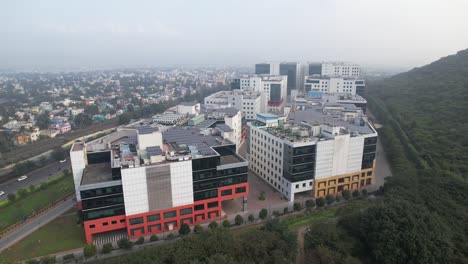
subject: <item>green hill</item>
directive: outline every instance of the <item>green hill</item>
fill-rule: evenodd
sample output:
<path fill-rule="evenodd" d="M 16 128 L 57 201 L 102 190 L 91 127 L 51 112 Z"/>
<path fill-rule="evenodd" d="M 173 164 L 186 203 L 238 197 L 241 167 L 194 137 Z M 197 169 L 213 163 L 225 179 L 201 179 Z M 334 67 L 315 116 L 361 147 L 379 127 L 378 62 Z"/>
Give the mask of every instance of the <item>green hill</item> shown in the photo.
<path fill-rule="evenodd" d="M 468 67 L 468 50 L 464 50 L 423 67 L 385 79 L 368 83 L 367 98 L 370 110 L 384 126 L 378 133 L 391 164 L 393 176 L 386 181 L 383 191 L 384 195 L 383 201 L 377 201 L 367 209 L 339 219 L 337 225 L 324 224 L 312 228 L 313 235 L 305 237 L 308 252 L 314 257 L 333 263 L 382 263 L 386 264 L 409 263 L 468 263 Z"/>

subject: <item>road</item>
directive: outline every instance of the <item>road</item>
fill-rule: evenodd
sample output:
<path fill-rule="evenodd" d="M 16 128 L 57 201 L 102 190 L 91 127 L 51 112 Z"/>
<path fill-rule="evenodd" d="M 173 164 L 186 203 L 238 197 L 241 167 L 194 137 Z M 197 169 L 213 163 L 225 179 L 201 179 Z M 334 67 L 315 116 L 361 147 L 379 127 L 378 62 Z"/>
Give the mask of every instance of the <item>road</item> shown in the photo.
<path fill-rule="evenodd" d="M 75 198 L 70 198 L 62 203 L 61 203 L 50 209 L 45 213 L 33 218 L 28 222 L 22 226 L 5 236 L 0 239 L 0 252 L 8 248 L 38 229 L 72 208 L 76 205 Z"/>
<path fill-rule="evenodd" d="M 18 179 L 13 179 L 4 183 L 0 184 L 0 191 L 4 191 L 6 193 L 0 197 L 0 201 L 6 199 L 9 193 L 16 193 L 18 189 L 23 188 L 29 188 L 30 185 L 38 185 L 43 182 L 47 181 L 48 179 L 58 175 L 62 173 L 64 169 L 68 169 L 71 173 L 71 169 L 69 159 L 66 160 L 68 161 L 64 163 L 56 162 L 39 169 L 25 175 L 29 177 L 25 180 L 20 182 L 16 180 Z"/>

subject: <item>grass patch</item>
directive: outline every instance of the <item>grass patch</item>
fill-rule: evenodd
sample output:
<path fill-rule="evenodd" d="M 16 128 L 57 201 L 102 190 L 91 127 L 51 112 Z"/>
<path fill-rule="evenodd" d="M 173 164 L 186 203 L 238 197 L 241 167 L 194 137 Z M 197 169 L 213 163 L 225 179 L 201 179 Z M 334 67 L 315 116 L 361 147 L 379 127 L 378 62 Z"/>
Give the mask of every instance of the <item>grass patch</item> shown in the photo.
<path fill-rule="evenodd" d="M 14 262 L 33 258 L 59 252 L 79 248 L 85 245 L 85 240 L 84 231 L 81 225 L 77 224 L 77 217 L 75 209 L 72 209 L 61 216 L 34 232 L 30 235 L 2 253 L 2 256 L 5 260 Z"/>
<path fill-rule="evenodd" d="M 311 215 L 302 215 L 285 219 L 284 220 L 288 226 L 288 228 L 294 230 L 306 225 L 310 225 L 316 222 L 323 220 L 327 218 L 334 218 L 336 215 L 336 208 L 329 208 L 325 210 L 324 210 L 314 213 Z"/>
<path fill-rule="evenodd" d="M 12 225 L 22 220 L 22 216 L 30 216 L 34 212 L 36 212 L 49 205 L 49 204 L 70 194 L 74 191 L 73 177 L 67 176 L 48 186 L 44 190 L 39 190 L 19 200 L 9 204 L 4 207 L 0 208 L 0 232 L 6 229 Z"/>

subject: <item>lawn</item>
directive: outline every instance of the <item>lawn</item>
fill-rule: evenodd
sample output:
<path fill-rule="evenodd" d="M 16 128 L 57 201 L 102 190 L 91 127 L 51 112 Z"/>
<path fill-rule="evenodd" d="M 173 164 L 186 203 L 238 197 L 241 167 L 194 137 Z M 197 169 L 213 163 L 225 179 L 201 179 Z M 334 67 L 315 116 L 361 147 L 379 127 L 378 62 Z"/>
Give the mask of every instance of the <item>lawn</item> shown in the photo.
<path fill-rule="evenodd" d="M 37 211 L 47 206 L 52 202 L 62 198 L 74 192 L 73 177 L 68 176 L 55 183 L 50 185 L 45 189 L 37 191 L 20 200 L 12 203 L 4 207 L 0 208 L 0 232 L 21 220 L 23 216 L 28 216 Z"/>
<path fill-rule="evenodd" d="M 84 232 L 82 226 L 76 223 L 77 220 L 76 211 L 72 209 L 61 216 L 42 227 L 4 252 L 2 252 L 2 257 L 8 261 L 14 262 L 64 251 L 79 248 L 85 245 L 85 241 Z"/>
<path fill-rule="evenodd" d="M 315 211 L 310 215 L 301 215 L 284 219 L 283 221 L 288 225 L 289 229 L 294 230 L 295 230 L 303 226 L 310 225 L 316 222 L 329 218 L 334 218 L 336 215 L 336 207 L 332 207 L 334 208 L 329 208 L 325 210 Z"/>

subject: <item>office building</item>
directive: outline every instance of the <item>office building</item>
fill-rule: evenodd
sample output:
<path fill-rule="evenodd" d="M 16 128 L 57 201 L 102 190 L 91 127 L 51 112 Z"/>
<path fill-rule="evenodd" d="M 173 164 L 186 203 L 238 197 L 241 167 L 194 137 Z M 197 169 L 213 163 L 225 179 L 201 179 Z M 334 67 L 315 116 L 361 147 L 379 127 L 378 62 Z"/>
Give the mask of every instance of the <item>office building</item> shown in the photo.
<path fill-rule="evenodd" d="M 365 89 L 365 83 L 363 79 L 346 78 L 338 77 L 316 76 L 310 75 L 305 77 L 304 86 L 303 91 L 306 93 L 312 91 L 312 92 L 335 93 L 348 93 L 353 95 L 357 94 L 362 95 Z"/>
<path fill-rule="evenodd" d="M 297 89 L 298 90 L 302 89 L 303 85 L 304 75 L 304 70 L 302 64 L 297 62 L 283 62 L 285 63 L 280 63 L 279 68 L 279 74 L 287 76 L 288 83 L 287 84 L 287 95 L 291 95 L 291 90 Z"/>
<path fill-rule="evenodd" d="M 319 63 L 308 63 L 308 72 L 304 75 L 317 75 L 333 77 L 358 78 L 360 78 L 361 74 L 361 69 L 359 65 L 351 63 L 339 62 L 323 62 Z"/>
<path fill-rule="evenodd" d="M 351 104 L 362 109 L 365 114 L 367 107 L 367 102 L 364 98 L 357 94 L 353 95 L 349 93 L 331 93 L 310 91 L 306 93 L 301 93 L 292 98 L 293 103 L 297 109 L 302 109 L 302 110 L 307 108 L 311 105 L 324 103 L 327 104 Z"/>
<path fill-rule="evenodd" d="M 247 120 L 254 120 L 257 113 L 267 112 L 267 101 L 265 93 L 257 91 L 250 91 L 235 90 L 231 91 L 221 91 L 210 95 L 204 98 L 204 105 L 209 108 L 224 108 L 233 107 L 239 110 L 244 114 Z"/>
<path fill-rule="evenodd" d="M 331 104 L 308 105 L 308 109 L 291 111 L 286 121 L 279 121 L 275 115 L 269 114 L 257 114 L 257 120 L 248 123 L 247 138 L 247 155 L 250 169 L 257 174 L 290 201 L 297 199 L 297 194 L 319 197 L 347 190 L 353 190 L 368 187 L 374 183 L 374 179 L 377 132 L 367 120 L 361 109 L 353 105 Z"/>
<path fill-rule="evenodd" d="M 260 64 L 255 64 L 255 74 L 260 75 L 260 74 L 275 75 L 279 75 L 280 71 L 279 67 L 279 63 L 258 63 Z"/>
<path fill-rule="evenodd" d="M 175 127 L 161 133 L 157 128 L 143 126 L 136 128 L 119 128 L 117 132 L 88 143 L 75 142 L 70 151 L 70 156 L 78 206 L 81 210 L 87 244 L 98 236 L 109 231 L 124 233 L 131 239 L 177 229 L 184 223 L 191 225 L 199 222 L 210 221 L 223 215 L 222 201 L 242 198 L 244 209 L 249 188 L 247 177 L 248 162 L 236 154 L 236 145 L 224 137 L 218 128 L 182 127 Z"/>

